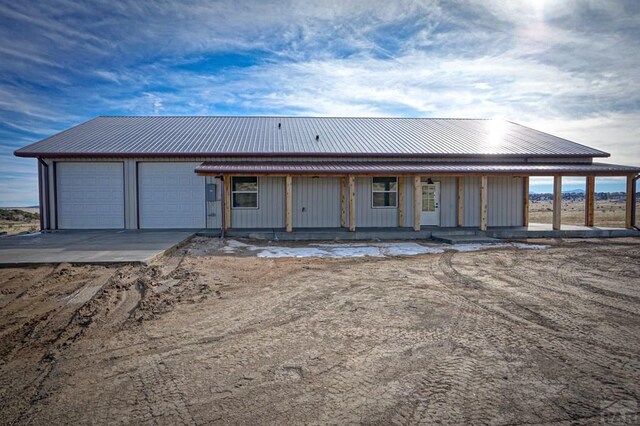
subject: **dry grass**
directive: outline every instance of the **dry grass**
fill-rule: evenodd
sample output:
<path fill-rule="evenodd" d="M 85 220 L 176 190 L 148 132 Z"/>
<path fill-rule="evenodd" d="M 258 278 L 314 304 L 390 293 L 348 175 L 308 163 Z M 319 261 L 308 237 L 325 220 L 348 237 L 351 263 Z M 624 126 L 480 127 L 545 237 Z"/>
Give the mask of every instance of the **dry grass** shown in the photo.
<path fill-rule="evenodd" d="M 625 223 L 625 202 L 615 201 L 596 201 L 595 208 L 595 225 L 607 227 L 624 227 Z M 562 223 L 570 225 L 584 225 L 585 209 L 585 205 L 584 201 L 562 201 Z M 529 208 L 529 221 L 532 223 L 552 223 L 552 201 L 540 201 L 530 203 Z"/>
<path fill-rule="evenodd" d="M 21 218 L 17 217 L 10 219 L 0 219 L 0 234 L 4 233 L 11 234 L 17 234 L 23 232 L 37 232 L 40 228 L 39 218 Z M 23 211 L 32 215 L 38 213 L 40 209 L 34 208 L 15 208 L 18 210 Z M 13 210 L 4 208 L 4 210 Z"/>

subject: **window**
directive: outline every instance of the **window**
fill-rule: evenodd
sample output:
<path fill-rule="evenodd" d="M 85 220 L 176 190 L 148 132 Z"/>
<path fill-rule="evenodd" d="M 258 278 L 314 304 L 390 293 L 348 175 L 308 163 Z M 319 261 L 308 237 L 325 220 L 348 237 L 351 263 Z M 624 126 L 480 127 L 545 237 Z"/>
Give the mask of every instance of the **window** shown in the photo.
<path fill-rule="evenodd" d="M 232 207 L 242 209 L 244 208 L 251 209 L 249 208 L 258 209 L 258 177 L 232 177 Z"/>
<path fill-rule="evenodd" d="M 372 180 L 372 208 L 393 208 L 397 207 L 397 177 L 374 177 Z"/>

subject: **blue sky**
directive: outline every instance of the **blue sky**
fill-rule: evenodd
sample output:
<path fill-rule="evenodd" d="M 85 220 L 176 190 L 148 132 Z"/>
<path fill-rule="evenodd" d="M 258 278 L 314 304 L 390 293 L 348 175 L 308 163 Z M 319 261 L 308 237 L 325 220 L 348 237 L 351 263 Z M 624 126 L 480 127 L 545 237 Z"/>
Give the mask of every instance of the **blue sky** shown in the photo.
<path fill-rule="evenodd" d="M 55 0 L 19 2 L 0 0 L 0 207 L 37 204 L 36 161 L 12 157 L 13 150 L 98 115 L 247 114 L 335 116 L 492 117 L 501 117 L 613 153 L 610 162 L 640 166 L 640 1 L 579 0 L 355 1 L 153 1 L 79 1 Z M 565 188 L 581 182 L 567 179 Z"/>

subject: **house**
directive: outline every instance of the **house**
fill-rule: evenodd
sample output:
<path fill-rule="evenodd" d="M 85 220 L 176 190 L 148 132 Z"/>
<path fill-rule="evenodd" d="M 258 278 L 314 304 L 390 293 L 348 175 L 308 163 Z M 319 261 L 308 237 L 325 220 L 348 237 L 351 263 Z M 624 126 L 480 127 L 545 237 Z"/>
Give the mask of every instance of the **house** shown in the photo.
<path fill-rule="evenodd" d="M 554 176 L 554 229 L 559 229 L 562 176 L 585 176 L 587 184 L 585 225 L 593 226 L 595 176 L 625 176 L 627 180 L 626 227 L 634 225 L 635 204 L 632 199 L 640 168 L 593 162 L 610 154 L 507 121 L 475 119 L 161 116 L 153 117 L 98 117 L 16 151 L 15 156 L 38 158 L 42 228 L 46 230 L 65 229 L 156 229 L 160 228 L 225 229 L 280 229 L 284 232 L 313 228 L 405 228 L 418 231 L 423 227 L 468 227 L 486 231 L 487 227 L 520 227 L 528 225 L 528 185 L 530 176 Z"/>

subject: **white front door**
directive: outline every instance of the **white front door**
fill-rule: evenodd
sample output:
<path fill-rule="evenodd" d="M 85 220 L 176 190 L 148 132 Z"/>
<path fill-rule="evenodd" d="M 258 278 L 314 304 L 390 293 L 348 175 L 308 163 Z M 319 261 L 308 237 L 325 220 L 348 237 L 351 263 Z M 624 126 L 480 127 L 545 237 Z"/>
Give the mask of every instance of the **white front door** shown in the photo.
<path fill-rule="evenodd" d="M 421 220 L 421 225 L 438 226 L 440 225 L 440 182 L 428 183 L 422 182 L 422 197 Z"/>

